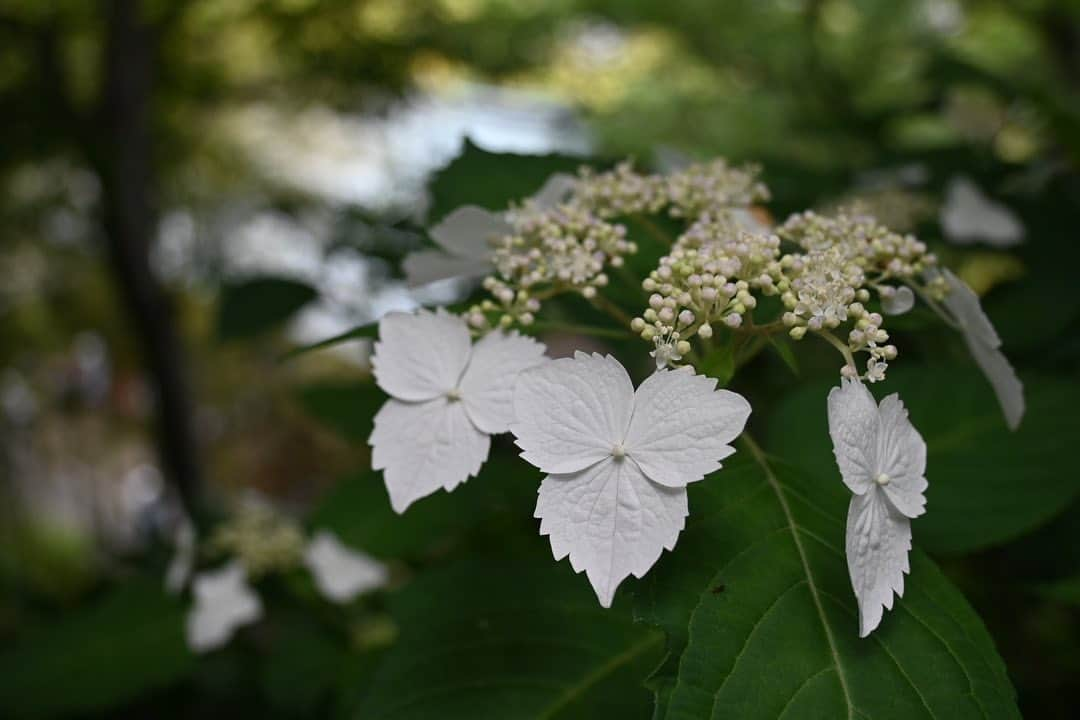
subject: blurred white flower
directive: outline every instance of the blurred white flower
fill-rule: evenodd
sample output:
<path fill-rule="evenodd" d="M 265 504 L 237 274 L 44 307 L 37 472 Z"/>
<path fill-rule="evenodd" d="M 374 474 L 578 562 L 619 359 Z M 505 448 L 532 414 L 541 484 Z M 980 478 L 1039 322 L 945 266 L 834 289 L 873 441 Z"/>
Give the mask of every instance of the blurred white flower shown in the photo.
<path fill-rule="evenodd" d="M 908 553 L 911 548 L 910 520 L 925 513 L 925 490 L 926 444 L 909 421 L 906 410 L 896 394 L 889 395 L 878 406 L 866 387 L 855 379 L 843 379 L 840 387 L 831 390 L 828 397 L 828 420 L 835 456 L 844 482 L 854 494 L 849 505 L 846 536 L 846 553 L 849 572 L 859 608 L 860 636 L 865 637 L 879 625 L 884 609 L 892 609 L 894 592 L 902 598 L 905 574 L 909 572 Z"/>
<path fill-rule="evenodd" d="M 450 278 L 461 277 L 475 279 L 485 276 L 492 271 L 493 239 L 512 234 L 514 230 L 504 213 L 496 213 L 470 204 L 454 210 L 429 230 L 429 235 L 440 248 L 411 252 L 402 263 L 410 286 L 415 287 Z M 558 173 L 551 176 L 531 199 L 533 206 L 540 210 L 547 210 L 562 202 L 572 189 L 575 182 L 574 176 Z"/>
<path fill-rule="evenodd" d="M 741 433 L 751 409 L 745 398 L 725 390 L 715 390 L 717 380 L 694 374 L 690 368 L 657 371 L 635 391 L 627 372 L 613 357 L 577 352 L 574 358 L 559 359 L 521 374 L 514 393 L 515 422 L 511 426 L 524 459 L 549 474 L 540 487 L 535 516 L 541 519 L 540 533 L 549 535 L 555 560 L 568 556 L 575 572 L 585 572 L 602 606 L 610 607 L 617 586 L 630 574 L 641 578 L 658 559 L 663 549 L 673 549 L 688 512 L 686 485 L 722 467 L 720 461 L 735 451 L 728 443 Z"/>
<path fill-rule="evenodd" d="M 369 440 L 373 449 L 372 467 L 383 471 L 392 507 L 401 514 L 411 503 L 442 488 L 449 491 L 476 474 L 489 453 L 490 435 L 507 431 L 513 414 L 512 391 L 518 372 L 543 362 L 545 346 L 527 337 L 495 330 L 473 345 L 464 320 L 440 310 L 436 314 L 422 310 L 417 314 L 391 313 L 379 321 L 379 338 L 371 362 L 377 385 L 391 396 L 374 418 L 374 429 Z"/>
<path fill-rule="evenodd" d="M 944 300 L 944 305 L 960 327 L 971 354 L 993 387 L 1009 428 L 1015 430 L 1019 425 L 1026 410 L 1022 383 L 1008 360 L 1000 349 L 1002 343 L 998 334 L 982 308 L 978 296 L 969 286 L 948 269 L 941 270 L 950 291 Z"/>
<path fill-rule="evenodd" d="M 195 603 L 188 613 L 186 627 L 186 636 L 189 647 L 196 652 L 204 652 L 223 647 L 239 627 L 254 622 L 262 616 L 263 610 L 261 600 L 248 584 L 246 572 L 240 562 L 234 561 L 217 570 L 196 575 L 193 585 Z"/>
<path fill-rule="evenodd" d="M 359 595 L 384 586 L 388 578 L 388 571 L 384 565 L 363 553 L 351 549 L 342 543 L 336 535 L 324 530 L 316 533 L 305 549 L 304 563 L 311 573 L 318 589 L 327 599 L 337 603 L 347 603 Z"/>
<path fill-rule="evenodd" d="M 969 244 L 980 242 L 999 248 L 1014 246 L 1023 241 L 1024 228 L 1015 214 L 1005 206 L 990 200 L 968 177 L 958 176 L 951 179 L 946 192 L 946 199 L 941 211 L 940 220 L 945 235 L 952 242 L 958 244 Z"/>

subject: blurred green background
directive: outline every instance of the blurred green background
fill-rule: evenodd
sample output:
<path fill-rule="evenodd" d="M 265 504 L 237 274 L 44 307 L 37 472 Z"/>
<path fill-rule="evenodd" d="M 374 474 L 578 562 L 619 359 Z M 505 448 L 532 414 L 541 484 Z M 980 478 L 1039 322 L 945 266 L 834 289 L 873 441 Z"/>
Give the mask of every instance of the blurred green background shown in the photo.
<path fill-rule="evenodd" d="M 1028 240 L 1014 252 L 945 246 L 943 252 L 981 292 L 1021 373 L 1053 374 L 1056 390 L 1039 390 L 1073 433 L 1080 352 L 1077 216 L 1080 194 L 1080 2 L 944 0 L 261 0 L 0 0 L 0 716 L 37 717 L 356 716 L 375 673 L 389 673 L 386 653 L 415 642 L 418 599 L 431 593 L 467 607 L 453 579 L 481 552 L 546 559 L 530 513 L 536 477 L 511 461 L 507 442 L 481 477 L 396 519 L 368 465 L 366 438 L 381 397 L 365 382 L 367 345 L 362 339 L 282 363 L 283 353 L 370 322 L 386 311 L 453 299 L 453 283 L 410 292 L 397 269 L 403 254 L 428 243 L 422 227 L 464 201 L 493 206 L 533 190 L 548 171 L 630 156 L 647 167 L 718 155 L 763 164 L 775 215 L 861 197 L 888 221 L 940 242 L 937 210 L 949 179 L 965 174 L 1021 217 Z M 1011 526 L 1007 501 L 1000 531 L 971 546 L 927 545 L 983 618 L 999 647 L 1027 717 L 1072 717 L 1080 671 L 1080 483 L 1070 448 L 1057 445 L 1029 458 L 1060 484 Z M 162 590 L 173 530 L 184 506 L 211 523 L 253 489 L 307 527 L 330 527 L 355 545 L 391 563 L 399 591 L 315 613 L 274 579 L 261 586 L 269 617 L 222 652 L 195 658 L 182 642 L 186 600 Z M 776 364 L 746 369 L 766 408 L 832 365 L 809 357 L 801 381 L 772 382 Z M 652 642 L 625 614 L 606 617 L 590 607 L 612 642 Z M 563 563 L 538 582 L 555 596 L 581 583 Z M 637 683 L 659 659 L 659 644 L 625 672 Z M 912 351 L 931 366 L 946 359 Z"/>

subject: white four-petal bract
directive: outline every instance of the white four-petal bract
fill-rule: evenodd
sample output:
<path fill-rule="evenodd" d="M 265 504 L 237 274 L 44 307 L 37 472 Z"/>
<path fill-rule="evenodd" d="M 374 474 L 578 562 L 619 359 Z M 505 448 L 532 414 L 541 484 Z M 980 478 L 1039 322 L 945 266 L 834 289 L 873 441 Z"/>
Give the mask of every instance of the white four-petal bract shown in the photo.
<path fill-rule="evenodd" d="M 865 637 L 879 625 L 884 609 L 892 609 L 893 594 L 903 597 L 904 573 L 909 572 L 908 553 L 911 547 L 910 519 L 925 513 L 926 467 L 926 444 L 909 420 L 906 410 L 896 394 L 889 395 L 878 406 L 866 387 L 855 379 L 846 379 L 828 395 L 828 420 L 835 456 L 844 482 L 854 494 L 849 506 L 846 537 L 846 553 L 850 576 L 859 606 L 860 636 Z"/>
<path fill-rule="evenodd" d="M 474 205 L 465 205 L 454 210 L 429 229 L 428 234 L 440 249 L 423 250 L 411 253 L 403 260 L 403 269 L 410 285 L 414 287 L 454 277 L 480 278 L 492 271 L 492 239 L 513 233 L 513 228 L 504 213 L 496 213 Z M 572 189 L 576 181 L 573 176 L 562 173 L 552 174 L 531 200 L 532 206 L 542 210 L 550 209 L 563 201 Z"/>
<path fill-rule="evenodd" d="M 1008 208 L 989 199 L 970 178 L 959 176 L 951 179 L 946 192 L 946 199 L 940 214 L 940 222 L 947 238 L 957 244 L 972 244 L 980 241 L 992 246 L 1002 248 L 1016 245 L 1023 241 L 1024 228 L 1015 214 Z"/>
<path fill-rule="evenodd" d="M 384 565 L 363 553 L 351 549 L 344 544 L 333 533 L 323 530 L 316 533 L 304 550 L 303 561 L 311 573 L 317 587 L 326 598 L 337 603 L 346 603 L 363 593 L 379 588 L 386 584 L 389 573 Z"/>
<path fill-rule="evenodd" d="M 194 652 L 204 652 L 218 648 L 226 644 L 236 629 L 257 620 L 262 616 L 263 608 L 260 598 L 248 584 L 246 572 L 242 564 L 236 560 L 219 569 L 196 575 L 193 584 L 194 605 L 188 612 L 186 624 L 186 636 L 188 645 Z"/>
<path fill-rule="evenodd" d="M 453 277 L 480 278 L 491 271 L 492 239 L 512 232 L 513 228 L 501 215 L 476 206 L 468 205 L 455 209 L 429 230 L 429 235 L 440 248 L 414 252 L 407 255 L 403 262 L 403 269 L 410 285 L 414 287 Z"/>
<path fill-rule="evenodd" d="M 972 356 L 993 387 L 1009 428 L 1014 430 L 1019 426 L 1025 411 L 1023 386 L 1014 369 L 1000 349 L 1002 341 L 982 308 L 978 297 L 970 287 L 948 269 L 943 269 L 942 273 L 950 290 L 944 301 L 945 306 L 959 325 Z"/>
<path fill-rule="evenodd" d="M 575 357 L 556 360 L 520 374 L 514 393 L 515 420 L 511 426 L 523 458 L 549 474 L 540 485 L 535 516 L 541 520 L 540 532 L 549 536 L 556 561 L 568 556 L 575 572 L 585 571 L 603 607 L 610 607 L 616 588 L 629 574 L 642 578 L 664 550 L 673 548 L 688 513 L 686 485 L 722 467 L 720 461 L 735 451 L 729 444 L 741 433 L 751 409 L 745 399 L 732 392 L 715 389 L 717 380 L 694 374 L 690 368 L 656 371 L 636 391 L 624 367 L 612 357 L 578 352 Z"/>
<path fill-rule="evenodd" d="M 372 359 L 373 374 L 379 387 L 391 396 L 374 418 L 374 429 L 369 440 L 372 447 L 372 468 L 382 470 L 393 508 L 401 514 L 411 503 L 442 488 L 449 491 L 476 474 L 487 457 L 490 445 L 489 435 L 506 432 L 512 417 L 512 390 L 517 374 L 544 361 L 544 345 L 516 333 L 492 332 L 473 345 L 464 320 L 441 311 L 434 313 L 422 310 L 418 314 L 390 313 L 379 322 L 379 338 Z"/>

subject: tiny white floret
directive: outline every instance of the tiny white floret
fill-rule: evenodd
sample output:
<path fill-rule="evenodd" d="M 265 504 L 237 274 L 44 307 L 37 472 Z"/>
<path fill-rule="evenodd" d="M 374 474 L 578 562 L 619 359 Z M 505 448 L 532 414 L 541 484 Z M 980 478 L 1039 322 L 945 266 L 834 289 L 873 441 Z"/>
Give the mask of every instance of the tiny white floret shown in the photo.
<path fill-rule="evenodd" d="M 695 374 L 690 368 L 656 371 L 636 391 L 624 367 L 612 357 L 578 352 L 573 358 L 560 359 L 521 373 L 514 394 L 515 421 L 511 426 L 523 458 L 548 473 L 539 490 L 535 516 L 541 520 L 540 533 L 549 537 L 556 561 L 568 556 L 575 572 L 585 572 L 602 606 L 610 607 L 617 586 L 628 576 L 643 577 L 665 549 L 672 550 L 688 516 L 686 486 L 717 470 L 734 449 L 729 445 L 742 431 L 751 409 L 744 398 L 727 390 L 716 390 L 716 380 Z"/>

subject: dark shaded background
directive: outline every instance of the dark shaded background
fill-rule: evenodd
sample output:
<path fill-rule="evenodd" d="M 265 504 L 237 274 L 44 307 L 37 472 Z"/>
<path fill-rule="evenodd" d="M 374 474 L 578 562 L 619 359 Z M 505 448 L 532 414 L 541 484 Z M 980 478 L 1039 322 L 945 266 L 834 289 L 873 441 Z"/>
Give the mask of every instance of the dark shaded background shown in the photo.
<path fill-rule="evenodd" d="M 499 183 L 487 153 L 556 153 L 604 158 L 632 155 L 645 164 L 718 154 L 763 163 L 777 214 L 876 192 L 884 169 L 920 164 L 927 181 L 887 199 L 934 237 L 934 209 L 950 176 L 966 173 L 1021 214 L 1029 240 L 1015 255 L 984 249 L 957 256 L 989 295 L 989 306 L 1016 364 L 1075 383 L 1080 359 L 1076 216 L 1080 151 L 1080 5 L 1066 1 L 841 0 L 714 3 L 708 0 L 346 0 L 0 1 L 0 614 L 0 704 L 26 715 L 188 716 L 231 708 L 272 717 L 349 710 L 373 659 L 365 651 L 331 661 L 287 613 L 277 639 L 247 649 L 262 658 L 289 655 L 351 668 L 358 680 L 313 684 L 299 699 L 281 695 L 295 673 L 270 661 L 253 665 L 228 653 L 197 662 L 180 650 L 131 652 L 133 663 L 99 675 L 83 673 L 116 652 L 116 637 L 142 618 L 180 620 L 180 607 L 157 596 L 179 508 L 210 518 L 254 488 L 297 517 L 329 512 L 326 495 L 365 463 L 372 401 L 354 386 L 366 374 L 362 342 L 280 363 L 283 352 L 369 322 L 385 310 L 451 298 L 449 285 L 410 295 L 397 273 L 401 255 L 424 244 L 423 224 Z M 938 558 L 984 618 L 1007 663 L 1027 717 L 1069 717 L 1080 661 L 1078 507 L 1071 489 L 1038 527 L 999 547 Z M 473 143 L 440 194 L 425 193 L 430 175 L 460 153 L 468 136 Z M 386 643 L 369 617 L 350 631 L 361 650 Z M 67 672 L 80 677 L 58 702 L 47 689 Z M 106 605 L 116 587 L 135 587 L 118 609 Z M 492 536 L 490 527 L 452 541 L 464 547 Z"/>

